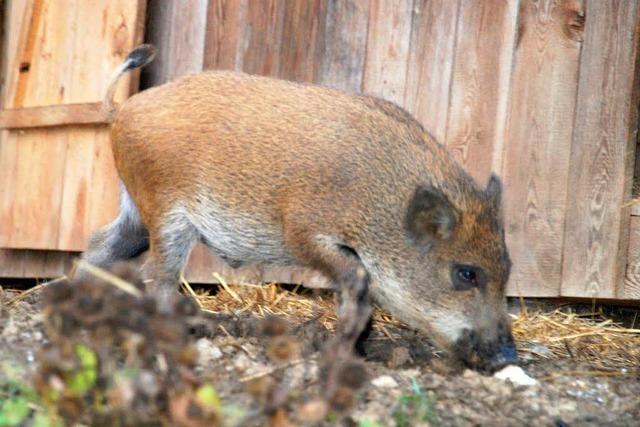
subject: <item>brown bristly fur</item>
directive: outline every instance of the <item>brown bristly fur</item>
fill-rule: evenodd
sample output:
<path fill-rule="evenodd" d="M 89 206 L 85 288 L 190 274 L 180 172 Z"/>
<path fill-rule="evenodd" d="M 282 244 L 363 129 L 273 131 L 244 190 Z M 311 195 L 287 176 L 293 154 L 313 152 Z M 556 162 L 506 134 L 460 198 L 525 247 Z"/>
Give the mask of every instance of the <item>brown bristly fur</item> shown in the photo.
<path fill-rule="evenodd" d="M 503 290 L 510 271 L 500 213 L 500 181 L 493 176 L 486 188 L 480 188 L 437 141 L 408 113 L 392 103 L 374 97 L 350 94 L 321 87 L 217 70 L 185 77 L 133 96 L 118 110 L 112 125 L 111 135 L 116 166 L 124 185 L 120 218 L 94 236 L 85 259 L 100 266 L 131 257 L 148 248 L 147 274 L 158 289 L 175 289 L 187 255 L 198 239 L 234 266 L 253 262 L 286 265 L 304 265 L 325 274 L 341 293 L 339 334 L 349 347 L 369 317 L 369 294 L 394 315 L 414 327 L 430 333 L 442 346 L 453 349 L 464 359 L 472 352 L 485 361 L 512 343 Z M 459 264 L 477 269 L 479 282 L 465 290 L 454 285 Z M 137 50 L 144 59 L 145 49 Z"/>

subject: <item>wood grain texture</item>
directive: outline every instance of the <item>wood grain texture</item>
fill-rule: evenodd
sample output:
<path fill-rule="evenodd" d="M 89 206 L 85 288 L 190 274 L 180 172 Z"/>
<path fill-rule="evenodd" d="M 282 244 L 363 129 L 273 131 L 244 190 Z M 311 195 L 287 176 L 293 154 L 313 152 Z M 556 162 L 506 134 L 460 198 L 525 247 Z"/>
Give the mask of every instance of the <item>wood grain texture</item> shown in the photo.
<path fill-rule="evenodd" d="M 405 93 L 405 83 L 410 47 L 412 27 L 413 0 L 371 0 L 369 19 L 367 50 L 362 89 L 364 93 L 375 95 L 396 103 L 403 106 Z"/>
<path fill-rule="evenodd" d="M 1 207 L 0 221 L 10 220 L 9 234 L 0 236 L 0 246 L 15 248 L 28 248 L 55 249 L 57 244 L 64 173 L 65 151 L 67 140 L 66 131 L 59 129 L 43 130 L 37 129 L 26 132 L 19 132 L 15 138 L 7 139 L 8 143 L 16 144 L 14 159 L 5 159 L 10 163 L 1 167 L 16 167 L 14 182 L 1 183 L 21 190 L 14 193 L 14 197 Z M 55 104 L 64 101 L 64 87 L 62 79 L 69 75 L 74 32 L 65 30 L 75 14 L 75 4 L 63 5 L 47 1 L 35 1 L 33 5 L 32 15 L 23 22 L 28 22 L 25 36 L 10 29 L 10 33 L 18 37 L 20 41 L 14 54 L 16 59 L 9 63 L 12 68 L 18 67 L 18 78 L 13 81 L 12 99 L 8 100 L 8 107 L 16 108 Z"/>
<path fill-rule="evenodd" d="M 103 220 L 105 212 L 111 218 L 117 213 L 118 195 L 118 186 L 112 165 L 106 165 L 96 155 L 96 144 L 107 137 L 109 130 L 106 126 L 76 126 L 67 129 L 67 138 L 64 176 L 57 249 L 68 250 L 83 250 L 90 235 L 96 228 L 105 224 Z M 76 34 L 73 47 L 74 59 L 68 76 L 65 82 L 65 103 L 76 102 L 87 102 L 102 98 L 106 92 L 111 73 L 137 41 L 137 22 L 143 18 L 137 15 L 140 11 L 135 4 L 125 0 L 113 1 L 104 9 L 79 0 L 73 21 Z M 111 48 L 102 61 L 97 61 L 95 46 L 105 45 Z M 129 88 L 125 81 L 118 89 L 117 99 L 123 99 L 128 96 Z M 98 189 L 94 184 L 94 176 L 98 182 L 103 177 L 109 178 L 109 185 Z M 90 30 L 99 21 L 102 27 L 100 32 Z M 104 34 L 113 34 L 113 40 L 104 40 Z M 93 209 L 91 201 L 98 204 L 99 209 Z M 93 196 L 95 191 L 100 191 L 99 198 Z"/>
<path fill-rule="evenodd" d="M 73 258 L 78 255 L 70 252 L 58 251 L 14 250 L 10 249 L 0 249 L 0 277 L 5 278 L 26 278 L 45 279 L 56 278 L 68 273 L 71 268 Z"/>
<path fill-rule="evenodd" d="M 579 34 L 570 32 L 570 27 L 584 10 L 579 2 L 546 0 L 542 1 L 523 0 L 520 9 L 518 36 L 511 81 L 511 94 L 504 155 L 503 177 L 506 183 L 505 189 L 507 242 L 514 265 L 510 283 L 511 290 L 529 296 L 559 296 L 560 290 L 564 223 L 565 219 L 570 153 L 578 78 L 578 69 L 581 44 Z"/>
<path fill-rule="evenodd" d="M 29 3 L 18 3 L 4 4 L 3 11 L 4 15 L 2 55 L 0 74 L 3 83 L 0 104 L 3 108 L 10 108 L 15 93 L 18 68 L 15 63 L 20 48 L 24 46 L 26 30 L 22 30 L 18 37 L 14 31 L 12 38 L 8 36 L 10 29 L 25 28 L 24 22 L 30 19 Z M 13 211 L 6 206 L 11 206 L 15 197 L 16 187 L 6 183 L 14 183 L 17 170 L 16 159 L 17 153 L 16 134 L 5 130 L 0 130 L 0 165 L 4 166 L 0 168 L 0 207 L 4 207 L 0 211 L 0 236 L 7 236 L 12 232 L 13 216 Z"/>
<path fill-rule="evenodd" d="M 103 124 L 107 123 L 108 116 L 102 111 L 102 103 L 93 103 L 88 103 L 64 104 L 39 107 L 35 107 L 15 109 L 8 109 L 0 111 L 0 129 L 19 129 L 39 127 L 46 127 L 66 125 L 93 124 Z"/>
<path fill-rule="evenodd" d="M 278 76 L 280 71 L 280 46 L 283 35 L 283 30 L 285 11 L 285 1 L 271 0 L 258 1 L 249 1 L 243 22 L 244 28 L 242 36 L 239 40 L 240 45 L 239 60 L 239 70 L 252 74 L 256 74 L 268 76 Z"/>
<path fill-rule="evenodd" d="M 496 114 L 496 123 L 494 133 L 493 150 L 493 163 L 492 170 L 501 176 L 503 168 L 503 161 L 504 147 L 506 143 L 506 131 L 509 106 L 509 100 L 511 92 L 511 80 L 513 65 L 518 37 L 518 19 L 521 0 L 509 0 L 507 4 L 506 19 L 501 43 L 502 49 L 500 57 L 499 73 L 500 73 L 499 79 L 500 83 L 498 88 Z"/>
<path fill-rule="evenodd" d="M 145 73 L 146 84 L 155 84 L 204 68 L 221 68 L 328 85 L 342 89 L 374 93 L 407 107 L 483 183 L 490 169 L 503 174 L 509 247 L 514 263 L 509 295 L 640 298 L 639 233 L 637 218 L 631 218 L 631 236 L 627 248 L 624 223 L 640 208 L 626 208 L 635 128 L 635 84 L 638 0 L 623 1 L 573 0 L 263 0 L 190 0 L 182 3 L 150 0 L 147 24 L 149 40 L 160 48 L 160 55 Z M 64 272 L 75 252 L 83 247 L 87 233 L 112 219 L 116 210 L 115 175 L 108 137 L 98 126 L 68 129 L 29 129 L 25 132 L 0 130 L 0 244 L 22 242 L 22 247 L 66 247 L 70 252 L 0 249 L 0 276 L 27 277 L 54 277 Z M 104 45 L 100 32 L 81 38 L 102 20 L 103 0 L 90 11 L 81 0 L 69 0 L 64 10 L 51 0 L 42 0 L 39 13 L 35 1 L 7 3 L 8 22 L 20 31 L 9 31 L 5 41 L 2 96 L 3 108 L 13 108 L 17 98 L 24 107 L 77 102 L 99 102 L 108 78 L 92 79 L 93 73 L 110 73 L 128 49 L 131 34 L 129 17 L 133 12 L 126 0 L 108 2 L 109 10 L 122 9 L 124 18 L 108 13 L 104 34 L 112 33 L 107 63 L 90 65 L 92 45 Z M 200 245 L 192 254 L 185 274 L 192 282 L 215 282 L 214 270 L 231 282 L 254 281 L 324 284 L 313 271 L 257 266 L 233 270 Z M 45 19 L 59 30 L 27 24 Z M 122 100 L 128 93 L 125 82 L 117 96 Z M 625 255 L 630 257 L 622 287 Z M 70 22 L 92 23 L 71 29 Z M 586 12 L 586 32 L 583 28 L 582 10 Z"/>
<path fill-rule="evenodd" d="M 637 79 L 639 6 L 637 1 L 586 1 L 586 26 L 581 58 L 576 117 L 573 135 L 565 227 L 562 296 L 617 298 L 625 297 L 624 278 L 625 259 L 627 251 L 630 211 L 628 204 L 631 196 L 638 121 L 638 94 Z M 636 294 L 633 286 L 629 292 Z"/>
<path fill-rule="evenodd" d="M 8 15 L 6 11 L 8 8 L 5 0 L 0 0 L 0 52 L 7 52 L 8 46 L 5 44 L 7 40 L 5 32 L 7 26 L 5 20 L 8 19 Z M 1 71 L 6 68 L 7 55 L 2 54 L 0 56 L 0 109 L 4 104 L 4 92 L 6 85 L 6 76 Z"/>
<path fill-rule="evenodd" d="M 322 85 L 353 92 L 362 92 L 363 74 L 366 52 L 370 5 L 370 0 L 328 0 L 326 8 L 326 20 L 324 28 L 323 46 L 320 61 L 320 70 L 314 82 Z"/>
<path fill-rule="evenodd" d="M 53 122 L 79 121 L 90 122 L 97 120 L 96 102 L 101 101 L 113 71 L 136 42 L 140 41 L 141 2 L 124 0 L 91 2 L 76 0 L 61 2 L 43 0 L 40 7 L 38 2 L 11 2 L 10 25 L 23 31 L 10 31 L 7 54 L 9 58 L 2 74 L 8 76 L 4 108 L 41 107 L 42 120 Z M 83 248 L 91 231 L 90 224 L 102 224 L 106 213 L 113 217 L 117 201 L 117 181 L 113 169 L 101 169 L 106 164 L 95 157 L 99 151 L 94 146 L 107 131 L 106 127 L 63 127 L 25 129 L 2 133 L 0 144 L 0 168 L 7 179 L 1 183 L 0 227 L 5 231 L 0 238 L 0 247 L 16 248 L 79 250 Z M 99 197 L 100 210 L 88 206 L 94 176 L 98 180 L 109 180 Z M 116 93 L 116 99 L 121 100 L 128 96 L 131 79 L 128 75 Z M 78 106 L 56 107 L 61 104 L 90 104 L 93 109 L 81 114 Z M 24 21 L 31 23 L 24 31 Z"/>
<path fill-rule="evenodd" d="M 21 47 L 20 55 L 17 59 L 18 71 L 14 99 L 13 104 L 18 107 L 22 106 L 29 81 L 28 74 L 31 63 L 33 59 L 36 40 L 38 34 L 38 30 L 42 24 L 43 9 L 46 3 L 42 0 L 35 0 L 25 4 L 24 9 L 25 17 L 22 21 L 23 26 L 20 30 L 19 43 Z"/>
<path fill-rule="evenodd" d="M 216 69 L 241 70 L 241 41 L 244 36 L 245 23 L 248 0 L 210 0 L 208 5 L 203 64 L 204 69 Z"/>
<path fill-rule="evenodd" d="M 412 22 L 410 44 L 410 53 L 407 67 L 406 86 L 404 97 L 404 106 L 441 142 L 445 141 L 456 39 L 456 29 L 460 0 L 415 0 Z"/>
<path fill-rule="evenodd" d="M 60 222 L 57 249 L 76 251 L 84 249 L 89 236 L 94 230 L 110 221 L 117 212 L 118 198 L 118 181 L 112 164 L 101 159 L 99 143 L 108 148 L 108 128 L 101 126 L 73 127 L 68 129 Z M 74 60 L 66 83 L 65 102 L 91 101 L 102 98 L 107 89 L 112 72 L 135 44 L 140 43 L 139 24 L 142 19 L 140 5 L 126 0 L 113 1 L 100 8 L 80 0 L 74 20 L 77 35 L 74 39 Z M 103 61 L 96 61 L 95 46 L 105 45 L 111 48 Z M 117 99 L 127 98 L 131 86 L 124 82 L 118 88 Z M 102 32 L 90 32 L 95 22 L 101 22 Z M 113 34 L 113 40 L 104 40 L 106 34 Z M 112 158 L 109 150 L 107 158 Z"/>
<path fill-rule="evenodd" d="M 17 87 L 17 83 L 21 68 L 17 62 L 19 57 L 18 52 L 25 50 L 28 31 L 27 22 L 30 22 L 33 11 L 33 2 L 12 2 L 5 3 L 3 10 L 5 15 L 4 20 L 4 32 L 3 51 L 1 63 L 3 68 L 0 71 L 3 84 L 1 96 L 3 108 L 10 108 L 13 104 Z"/>
<path fill-rule="evenodd" d="M 629 299 L 640 299 L 640 217 L 631 217 L 630 221 L 628 251 L 625 280 L 624 293 L 623 297 Z"/>
<path fill-rule="evenodd" d="M 183 0 L 179 2 L 159 0 L 148 0 L 147 41 L 156 46 L 158 50 L 155 60 L 145 69 L 144 78 L 144 86 L 154 86 L 171 80 L 179 76 L 202 71 L 204 55 L 206 26 L 208 4 L 208 0 Z"/>
<path fill-rule="evenodd" d="M 498 116 L 501 99 L 499 95 L 507 89 L 509 82 L 508 76 L 511 69 L 511 62 L 504 60 L 506 50 L 509 59 L 512 54 L 515 37 L 514 15 L 512 15 L 513 3 L 507 0 L 493 0 L 495 1 L 461 2 L 458 19 L 457 34 L 445 143 L 454 156 L 480 184 L 485 184 L 494 164 L 494 149 L 499 123 L 505 119 Z"/>
<path fill-rule="evenodd" d="M 308 0 L 304 1 L 290 0 L 285 3 L 285 10 L 283 22 L 283 36 L 280 42 L 280 65 L 278 77 L 288 80 L 304 82 L 315 82 L 319 72 L 322 50 L 324 43 L 323 39 L 325 31 L 326 0 Z"/>

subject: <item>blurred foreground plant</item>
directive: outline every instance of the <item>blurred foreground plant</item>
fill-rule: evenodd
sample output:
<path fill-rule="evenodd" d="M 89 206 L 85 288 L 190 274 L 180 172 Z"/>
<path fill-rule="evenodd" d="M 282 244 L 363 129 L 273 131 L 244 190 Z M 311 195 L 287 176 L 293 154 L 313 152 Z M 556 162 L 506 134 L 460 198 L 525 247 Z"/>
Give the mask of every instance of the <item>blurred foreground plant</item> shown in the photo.
<path fill-rule="evenodd" d="M 202 382 L 194 372 L 198 354 L 195 348 L 195 339 L 189 330 L 200 323 L 200 310 L 192 300 L 177 294 L 159 297 L 145 292 L 145 286 L 137 274 L 126 266 L 117 266 L 112 275 L 106 272 L 97 277 L 84 275 L 83 279 L 56 283 L 46 288 L 43 297 L 43 320 L 50 341 L 37 355 L 38 366 L 34 379 L 34 389 L 51 414 L 62 419 L 68 424 L 81 423 L 106 426 L 157 423 L 193 427 L 222 425 L 222 405 L 213 385 Z M 123 286 L 117 281 L 124 281 L 128 286 Z"/>

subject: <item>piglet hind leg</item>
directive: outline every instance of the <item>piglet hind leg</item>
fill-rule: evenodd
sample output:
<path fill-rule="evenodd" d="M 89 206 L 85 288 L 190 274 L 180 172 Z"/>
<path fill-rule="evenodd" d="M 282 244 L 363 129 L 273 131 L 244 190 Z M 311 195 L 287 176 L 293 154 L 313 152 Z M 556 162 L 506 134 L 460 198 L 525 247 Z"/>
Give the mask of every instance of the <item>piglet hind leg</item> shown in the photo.
<path fill-rule="evenodd" d="M 150 245 L 148 257 L 143 268 L 145 280 L 150 290 L 160 296 L 161 301 L 170 301 L 172 296 L 178 292 L 181 274 L 191 251 L 199 237 L 197 230 L 186 217 L 171 215 L 158 227 L 150 228 Z"/>

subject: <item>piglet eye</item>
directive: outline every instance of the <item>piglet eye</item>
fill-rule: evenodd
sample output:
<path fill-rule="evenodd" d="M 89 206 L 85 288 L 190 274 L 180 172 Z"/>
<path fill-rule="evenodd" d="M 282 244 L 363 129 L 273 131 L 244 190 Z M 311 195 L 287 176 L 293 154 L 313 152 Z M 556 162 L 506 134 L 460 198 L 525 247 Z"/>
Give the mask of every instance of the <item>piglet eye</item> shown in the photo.
<path fill-rule="evenodd" d="M 486 281 L 484 273 L 481 268 L 467 265 L 453 265 L 451 272 L 451 277 L 454 289 L 459 290 L 468 290 L 477 287 L 483 287 Z"/>
<path fill-rule="evenodd" d="M 471 283 L 475 283 L 476 281 L 476 273 L 472 269 L 466 268 L 460 268 L 457 274 L 460 279 L 461 280 L 465 282 Z"/>

